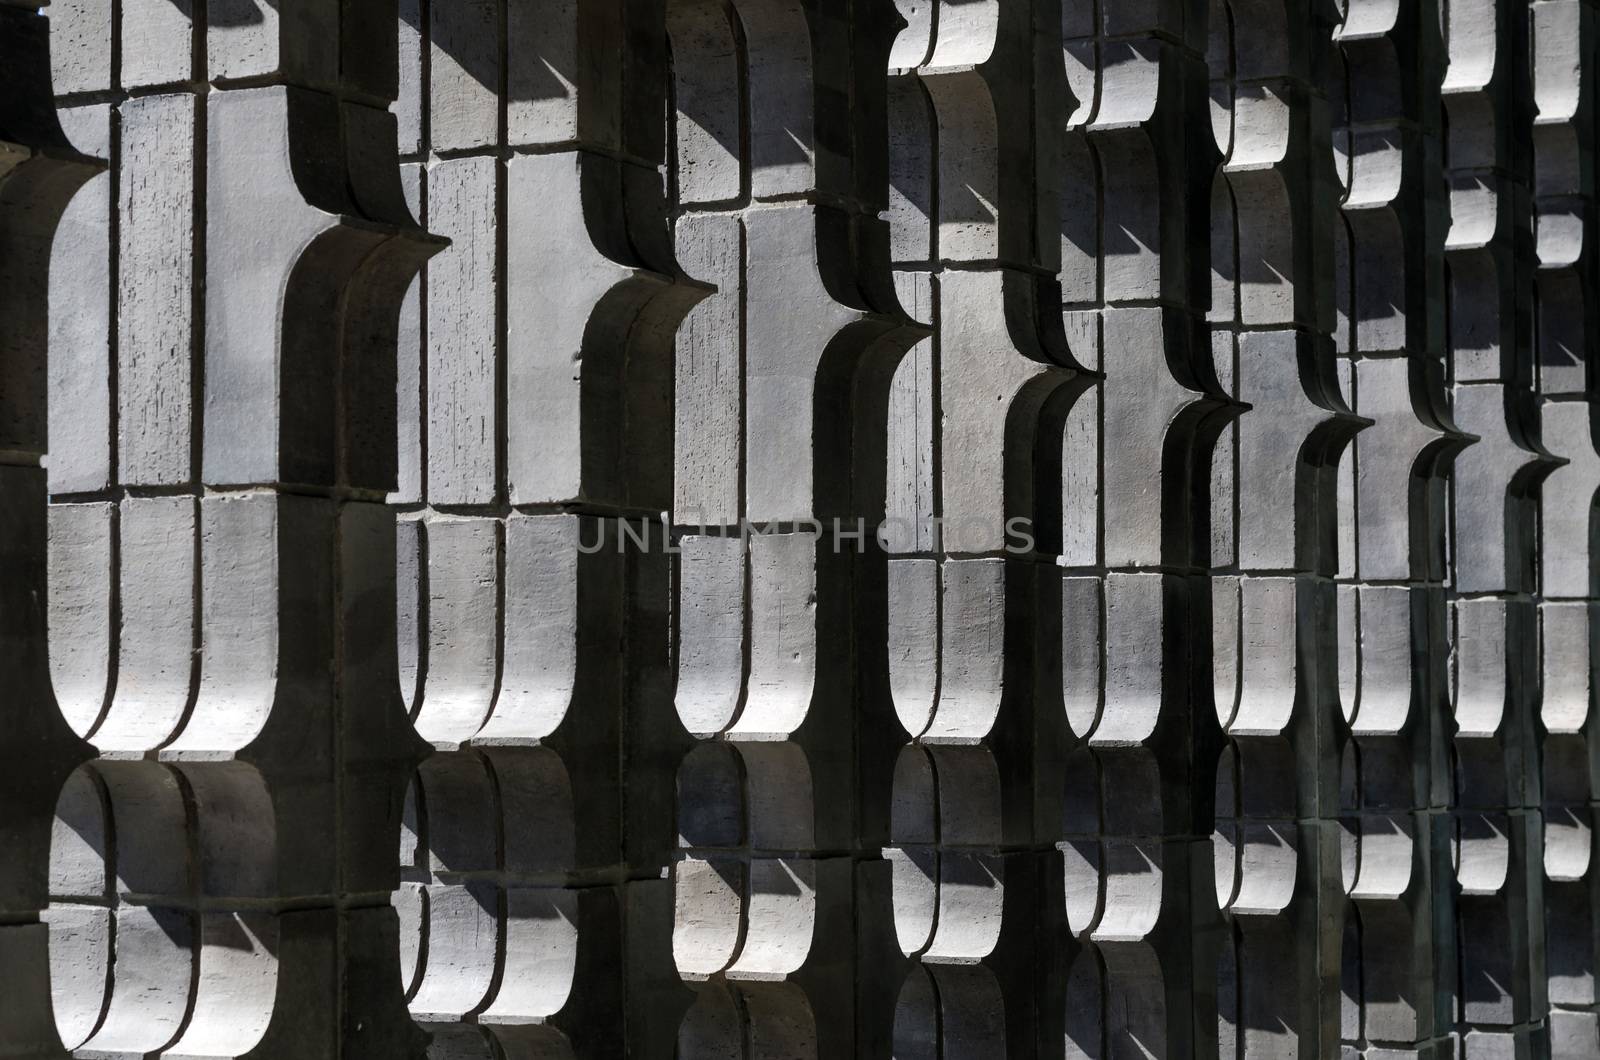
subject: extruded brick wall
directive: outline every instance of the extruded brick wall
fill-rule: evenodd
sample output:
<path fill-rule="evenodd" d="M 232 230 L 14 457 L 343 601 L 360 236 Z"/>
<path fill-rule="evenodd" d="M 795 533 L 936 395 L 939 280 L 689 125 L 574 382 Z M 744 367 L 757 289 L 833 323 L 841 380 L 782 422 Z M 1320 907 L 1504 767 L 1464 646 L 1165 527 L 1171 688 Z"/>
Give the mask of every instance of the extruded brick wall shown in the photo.
<path fill-rule="evenodd" d="M 1599 0 L 53 0 L 0 0 L 0 1057 L 514 1060 L 1032 1060 L 1600 1059 L 1596 671 L 1600 658 L 1600 460 L 1592 406 L 1600 348 Z"/>

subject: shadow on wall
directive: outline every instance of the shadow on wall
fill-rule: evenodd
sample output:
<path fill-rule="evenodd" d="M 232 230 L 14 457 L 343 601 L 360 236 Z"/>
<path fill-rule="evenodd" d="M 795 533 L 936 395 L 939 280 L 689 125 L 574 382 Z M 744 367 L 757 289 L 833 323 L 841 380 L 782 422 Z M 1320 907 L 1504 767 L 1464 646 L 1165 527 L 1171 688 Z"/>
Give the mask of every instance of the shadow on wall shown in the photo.
<path fill-rule="evenodd" d="M 277 0 L 208 0 L 206 12 L 208 24 L 227 27 L 236 27 L 260 24 L 266 20 L 261 10 L 261 3 L 277 9 Z M 192 0 L 169 0 L 185 17 L 192 17 Z"/>
<path fill-rule="evenodd" d="M 549 0 L 532 0 L 508 5 L 508 24 L 502 25 L 497 0 L 443 0 L 436 10 L 431 0 L 398 0 L 400 22 L 449 56 L 457 68 L 479 85 L 502 96 L 504 102 L 562 99 L 575 94 L 578 76 L 574 48 L 561 48 L 567 54 L 556 57 L 557 49 L 549 46 L 550 28 L 572 21 L 561 17 L 560 5 Z M 518 58 L 505 64 L 503 77 L 500 38 L 503 32 L 515 42 Z M 276 0 L 212 0 L 230 9 L 254 9 L 257 3 Z"/>

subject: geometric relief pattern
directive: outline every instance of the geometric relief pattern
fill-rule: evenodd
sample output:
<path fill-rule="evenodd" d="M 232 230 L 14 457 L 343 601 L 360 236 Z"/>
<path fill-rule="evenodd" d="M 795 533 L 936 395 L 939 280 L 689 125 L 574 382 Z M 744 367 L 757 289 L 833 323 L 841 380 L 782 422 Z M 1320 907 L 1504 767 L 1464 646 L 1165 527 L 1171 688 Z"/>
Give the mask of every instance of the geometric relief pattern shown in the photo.
<path fill-rule="evenodd" d="M 0 1056 L 216 1058 L 811 1058 L 1600 1058 L 1596 701 L 1600 616 L 1596 127 L 1600 18 L 1593 0 L 60 0 L 0 0 L 0 673 L 8 682 L 0 800 Z"/>

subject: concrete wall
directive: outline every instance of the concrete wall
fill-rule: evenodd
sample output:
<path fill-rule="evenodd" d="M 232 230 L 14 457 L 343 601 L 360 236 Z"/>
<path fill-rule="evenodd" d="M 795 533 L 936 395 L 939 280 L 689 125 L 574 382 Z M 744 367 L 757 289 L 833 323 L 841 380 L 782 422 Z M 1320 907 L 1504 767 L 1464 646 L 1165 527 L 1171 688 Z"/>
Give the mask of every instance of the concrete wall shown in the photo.
<path fill-rule="evenodd" d="M 0 827 L 0 1056 L 305 1060 L 1223 1058 L 1498 1060 L 1600 1057 L 1594 867 L 1597 444 L 1590 404 L 1600 335 L 1594 156 L 1600 11 L 1592 0 L 59 0 L 0 0 Z"/>

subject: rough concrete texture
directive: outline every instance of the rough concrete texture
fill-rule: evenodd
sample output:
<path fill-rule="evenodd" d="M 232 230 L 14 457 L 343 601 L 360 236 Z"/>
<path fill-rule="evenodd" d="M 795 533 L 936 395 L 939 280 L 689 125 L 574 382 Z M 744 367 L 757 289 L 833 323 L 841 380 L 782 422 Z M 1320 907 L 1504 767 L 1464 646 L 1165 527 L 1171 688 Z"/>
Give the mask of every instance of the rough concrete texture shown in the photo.
<path fill-rule="evenodd" d="M 963 1060 L 1600 1058 L 1596 693 L 1600 646 L 1594 365 L 1600 358 L 1599 0 L 53 0 L 0 0 L 0 827 L 0 1058 Z"/>

